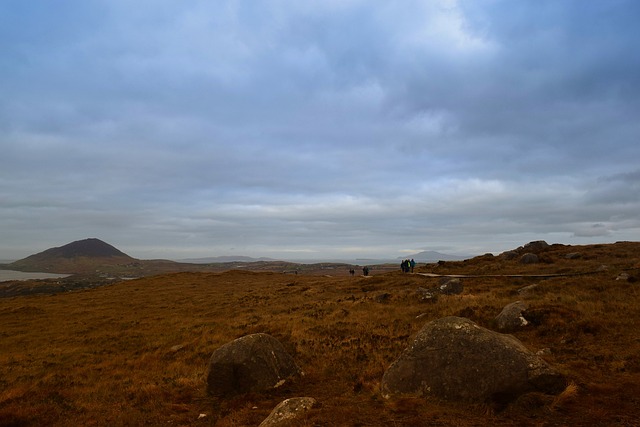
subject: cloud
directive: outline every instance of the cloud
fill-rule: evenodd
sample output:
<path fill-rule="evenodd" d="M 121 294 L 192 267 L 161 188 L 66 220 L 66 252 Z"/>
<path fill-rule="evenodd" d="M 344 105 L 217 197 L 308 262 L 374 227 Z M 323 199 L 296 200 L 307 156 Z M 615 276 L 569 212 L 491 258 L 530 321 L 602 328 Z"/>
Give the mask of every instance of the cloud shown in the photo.
<path fill-rule="evenodd" d="M 542 237 L 568 243 L 638 239 L 639 228 L 634 219 L 639 204 L 637 183 L 639 62 L 634 55 L 639 7 L 634 1 L 538 2 L 536 6 L 508 1 L 410 1 L 401 3 L 355 1 L 265 2 L 257 4 L 232 1 L 183 3 L 170 1 L 70 2 L 52 7 L 48 2 L 4 2 L 0 9 L 0 88 L 5 96 L 0 99 L 0 231 L 0 257 L 22 256 L 79 238 L 98 236 L 135 256 L 206 256 L 236 251 L 249 255 L 362 253 L 368 256 L 392 256 L 408 248 L 447 248 L 462 253 L 505 250 Z"/>

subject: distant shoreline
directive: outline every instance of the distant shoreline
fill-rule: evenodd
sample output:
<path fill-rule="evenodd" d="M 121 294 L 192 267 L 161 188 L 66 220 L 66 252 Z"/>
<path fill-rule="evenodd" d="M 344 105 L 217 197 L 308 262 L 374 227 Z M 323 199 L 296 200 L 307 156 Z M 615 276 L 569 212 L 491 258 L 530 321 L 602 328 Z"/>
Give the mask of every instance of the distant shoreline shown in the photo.
<path fill-rule="evenodd" d="M 51 273 L 29 272 L 25 272 L 10 270 L 0 270 L 0 282 L 11 281 L 24 281 L 29 280 L 48 279 L 52 279 L 69 277 L 71 274 L 57 274 Z"/>

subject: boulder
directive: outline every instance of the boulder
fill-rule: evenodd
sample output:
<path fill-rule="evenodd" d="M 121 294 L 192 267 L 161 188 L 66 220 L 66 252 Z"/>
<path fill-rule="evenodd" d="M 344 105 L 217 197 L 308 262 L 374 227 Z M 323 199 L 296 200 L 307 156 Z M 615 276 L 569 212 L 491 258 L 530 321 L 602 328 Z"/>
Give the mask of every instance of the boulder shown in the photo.
<path fill-rule="evenodd" d="M 520 259 L 520 263 L 525 264 L 535 264 L 539 262 L 539 258 L 536 254 L 528 252 L 523 255 L 522 255 Z"/>
<path fill-rule="evenodd" d="M 516 301 L 505 306 L 495 319 L 495 325 L 497 330 L 503 332 L 511 332 L 526 326 L 529 322 L 523 317 L 523 313 L 527 308 L 526 304 L 521 301 Z"/>
<path fill-rule="evenodd" d="M 457 317 L 447 317 L 427 323 L 417 335 L 414 341 L 390 366 L 384 374 L 381 385 L 382 396 L 386 398 L 406 396 L 432 396 L 446 400 L 485 403 L 495 402 L 504 404 L 527 392 L 536 391 L 555 394 L 563 390 L 565 385 L 564 377 L 512 336 L 498 333 L 481 327 L 468 319 Z"/>
<path fill-rule="evenodd" d="M 459 278 L 454 278 L 444 277 L 440 280 L 440 284 L 438 289 L 441 294 L 448 295 L 461 294 L 463 291 L 463 284 Z"/>
<path fill-rule="evenodd" d="M 217 397 L 225 397 L 250 392 L 264 391 L 281 386 L 287 381 L 302 373 L 300 369 L 278 340 L 267 334 L 258 333 L 245 336 L 228 343 L 214 351 L 210 359 L 207 374 L 207 394 Z"/>
<path fill-rule="evenodd" d="M 258 427 L 271 427 L 291 425 L 307 411 L 318 405 L 317 402 L 314 398 L 308 397 L 296 397 L 285 400 L 276 406 L 266 419 Z"/>

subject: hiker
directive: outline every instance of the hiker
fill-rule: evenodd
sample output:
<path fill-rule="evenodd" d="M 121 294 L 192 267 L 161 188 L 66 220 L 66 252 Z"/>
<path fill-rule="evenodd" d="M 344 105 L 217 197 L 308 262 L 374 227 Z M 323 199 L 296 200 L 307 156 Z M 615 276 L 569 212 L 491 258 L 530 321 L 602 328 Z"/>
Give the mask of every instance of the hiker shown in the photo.
<path fill-rule="evenodd" d="M 401 269 L 403 273 L 408 273 L 410 270 L 410 261 L 407 259 L 406 259 L 402 261 L 401 265 Z"/>
<path fill-rule="evenodd" d="M 349 271 L 350 276 L 354 276 L 355 275 L 355 271 L 352 267 Z"/>
<path fill-rule="evenodd" d="M 363 270 L 363 274 L 364 276 L 368 276 L 369 272 L 369 268 L 366 266 L 364 266 L 362 270 Z"/>
<path fill-rule="evenodd" d="M 416 265 L 415 259 L 414 261 L 413 257 L 410 261 L 410 272 L 413 273 L 414 271 L 414 269 Z"/>

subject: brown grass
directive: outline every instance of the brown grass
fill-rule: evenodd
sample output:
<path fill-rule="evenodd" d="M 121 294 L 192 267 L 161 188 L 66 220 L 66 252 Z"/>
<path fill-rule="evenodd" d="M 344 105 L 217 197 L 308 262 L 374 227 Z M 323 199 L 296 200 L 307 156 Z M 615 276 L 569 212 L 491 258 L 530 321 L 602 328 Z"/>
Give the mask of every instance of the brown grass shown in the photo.
<path fill-rule="evenodd" d="M 365 277 L 296 275 L 264 272 L 178 273 L 145 278 L 84 291 L 47 296 L 0 298 L 0 425 L 210 425 L 225 426 L 258 425 L 280 401 L 292 396 L 312 396 L 321 406 L 310 411 L 300 425 L 328 426 L 619 425 L 637 425 L 640 418 L 640 349 L 637 330 L 640 319 L 640 284 L 614 280 L 622 270 L 637 275 L 639 243 L 582 247 L 553 247 L 544 254 L 545 263 L 532 266 L 486 257 L 419 268 L 420 272 L 471 274 L 522 274 L 593 272 L 605 263 L 610 268 L 593 274 L 545 279 L 490 277 L 463 278 L 465 290 L 461 296 L 441 296 L 435 304 L 420 303 L 415 291 L 417 287 L 435 287 L 440 279 L 394 272 Z M 519 299 L 528 303 L 537 323 L 514 334 L 531 350 L 551 349 L 544 359 L 566 373 L 571 382 L 563 393 L 555 397 L 530 393 L 498 413 L 485 406 L 416 399 L 384 400 L 378 391 L 383 372 L 427 321 L 450 315 L 461 315 L 489 328 L 504 305 Z M 254 393 L 219 402 L 205 395 L 204 377 L 208 359 L 217 346 L 255 331 L 268 333 L 279 339 L 306 373 L 302 380 L 269 393 Z M 519 288 L 536 282 L 539 286 L 525 297 L 516 292 Z M 583 252 L 581 259 L 566 260 L 563 253 Z M 386 292 L 391 296 L 380 303 L 376 297 Z"/>

